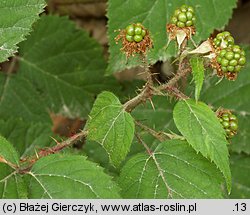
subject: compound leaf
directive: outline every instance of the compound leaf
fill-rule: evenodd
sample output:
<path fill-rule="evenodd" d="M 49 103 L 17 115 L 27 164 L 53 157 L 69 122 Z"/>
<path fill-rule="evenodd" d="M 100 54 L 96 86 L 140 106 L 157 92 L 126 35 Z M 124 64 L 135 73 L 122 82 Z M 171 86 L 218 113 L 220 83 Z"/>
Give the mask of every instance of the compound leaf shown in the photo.
<path fill-rule="evenodd" d="M 166 198 L 170 197 L 170 190 L 173 198 L 222 198 L 222 192 L 219 185 L 222 183 L 222 176 L 214 164 L 210 162 L 201 155 L 196 153 L 188 144 L 186 141 L 176 140 L 172 140 L 160 143 L 158 147 L 154 150 L 150 156 L 142 153 L 134 156 L 126 163 L 122 169 L 118 182 L 122 189 L 121 193 L 123 198 Z"/>
<path fill-rule="evenodd" d="M 43 158 L 36 162 L 29 173 L 30 177 L 29 186 L 29 198 L 34 198 L 38 199 L 45 198 L 57 199 L 68 198 L 86 198 L 90 199 L 97 198 L 119 198 L 119 189 L 112 180 L 112 178 L 104 173 L 102 168 L 98 166 L 94 163 L 87 160 L 82 156 L 78 156 L 64 155 L 59 154 L 55 155 L 51 155 Z"/>
<path fill-rule="evenodd" d="M 116 167 L 124 160 L 130 148 L 134 135 L 134 123 L 133 119 L 130 114 L 125 111 L 122 105 L 117 97 L 113 94 L 109 92 L 102 92 L 97 98 L 91 111 L 89 119 L 87 123 L 88 135 L 88 139 L 96 141 L 102 145 L 109 155 L 111 163 Z"/>
<path fill-rule="evenodd" d="M 225 136 L 225 132 L 222 126 L 216 116 L 214 112 L 204 103 L 200 102 L 197 103 L 191 99 L 187 100 L 179 101 L 176 105 L 174 109 L 173 116 L 177 127 L 182 134 L 187 140 L 190 145 L 198 152 L 200 152 L 205 157 L 209 159 L 216 164 L 223 174 L 225 178 L 227 185 L 229 193 L 231 189 L 231 175 L 229 165 L 229 155 L 227 145 L 227 141 Z"/>

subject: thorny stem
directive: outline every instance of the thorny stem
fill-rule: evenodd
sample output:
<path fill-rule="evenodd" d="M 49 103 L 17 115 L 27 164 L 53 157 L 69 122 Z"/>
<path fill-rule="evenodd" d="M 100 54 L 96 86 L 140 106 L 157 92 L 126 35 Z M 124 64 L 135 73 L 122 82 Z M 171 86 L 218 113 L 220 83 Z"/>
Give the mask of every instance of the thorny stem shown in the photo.
<path fill-rule="evenodd" d="M 160 141 L 162 142 L 166 140 L 167 139 L 169 139 L 169 137 L 167 137 L 167 135 L 162 132 L 158 132 L 147 126 L 138 121 L 135 121 L 135 124 L 152 135 L 154 137 Z"/>
<path fill-rule="evenodd" d="M 85 130 L 81 132 L 60 143 L 57 142 L 57 145 L 50 148 L 46 148 L 42 149 L 34 156 L 28 159 L 29 164 L 23 169 L 19 169 L 18 172 L 21 173 L 27 173 L 35 162 L 41 158 L 47 156 L 51 154 L 54 154 L 59 152 L 65 148 L 71 146 L 75 143 L 87 137 L 88 131 L 85 131 Z M 26 161 L 25 159 L 24 161 Z"/>
<path fill-rule="evenodd" d="M 135 123 L 136 125 L 144 130 L 150 134 L 161 142 L 162 142 L 168 139 L 177 139 L 184 140 L 185 138 L 176 134 L 172 133 L 174 134 L 167 133 L 162 131 L 156 131 L 153 129 L 145 125 L 138 121 L 135 121 Z"/>
<path fill-rule="evenodd" d="M 187 75 L 191 71 L 189 67 L 187 67 L 187 63 L 186 59 L 185 59 L 179 63 L 178 70 L 176 74 L 168 83 L 161 85 L 156 88 L 153 86 L 153 82 L 152 75 L 150 72 L 150 68 L 144 59 L 145 72 L 147 73 L 147 82 L 139 94 L 125 103 L 123 106 L 125 111 L 130 112 L 136 107 L 140 104 L 145 102 L 151 99 L 153 95 L 160 95 L 158 94 L 165 95 L 161 91 L 166 91 L 175 96 L 179 99 L 187 99 L 188 97 L 179 91 L 175 86 L 179 80 Z M 36 161 L 45 156 L 52 154 L 58 153 L 65 148 L 70 146 L 79 141 L 87 137 L 88 133 L 87 131 L 83 131 L 60 143 L 57 142 L 57 145 L 49 148 L 45 148 L 40 150 L 35 156 L 23 159 L 22 162 L 29 164 L 24 167 L 16 167 L 16 169 L 19 173 L 23 174 L 27 173 Z M 173 134 L 173 135 L 162 132 L 158 132 L 144 125 L 139 122 L 136 122 L 137 125 L 145 130 L 162 142 L 163 141 L 169 138 L 178 138 L 178 136 Z M 147 150 L 149 154 L 151 153 L 150 149 L 146 146 L 142 140 L 138 142 L 141 142 Z M 136 134 L 137 139 L 140 140 L 141 138 Z M 13 65 L 16 63 L 14 61 Z"/>
<path fill-rule="evenodd" d="M 184 59 L 183 61 L 179 63 L 179 65 L 178 70 L 176 74 L 170 81 L 165 84 L 161 85 L 155 89 L 153 86 L 152 80 L 152 76 L 150 76 L 150 77 L 140 93 L 136 96 L 130 100 L 125 103 L 124 106 L 125 111 L 130 112 L 136 107 L 140 104 L 151 98 L 154 95 L 159 95 L 160 90 L 161 91 L 167 91 L 171 92 L 178 98 L 183 99 L 187 99 L 188 97 L 182 93 L 176 88 L 174 88 L 174 87 L 180 79 L 184 77 L 191 71 L 190 67 L 187 67 L 187 61 Z"/>
<path fill-rule="evenodd" d="M 173 198 L 172 194 L 172 190 L 169 186 L 167 182 L 166 177 L 165 177 L 163 169 L 160 166 L 160 165 L 157 160 L 154 153 L 153 153 L 147 145 L 142 139 L 138 133 L 136 133 L 136 136 L 138 140 L 144 147 L 147 151 L 150 156 L 153 160 L 159 172 L 163 182 L 164 182 L 165 185 L 167 189 L 168 194 L 168 198 Z"/>

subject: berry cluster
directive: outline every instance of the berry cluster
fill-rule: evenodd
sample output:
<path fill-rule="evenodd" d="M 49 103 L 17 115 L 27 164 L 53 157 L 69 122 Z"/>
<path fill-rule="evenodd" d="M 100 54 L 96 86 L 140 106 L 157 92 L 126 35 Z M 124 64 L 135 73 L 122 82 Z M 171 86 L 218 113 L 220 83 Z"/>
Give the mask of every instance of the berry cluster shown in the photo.
<path fill-rule="evenodd" d="M 245 52 L 237 45 L 233 45 L 233 46 L 220 50 L 216 59 L 220 66 L 223 73 L 228 73 L 228 72 L 232 73 L 236 73 L 240 71 L 243 66 L 245 65 L 246 61 Z"/>
<path fill-rule="evenodd" d="M 140 23 L 136 23 L 138 24 L 132 24 L 126 27 L 126 40 L 129 42 L 137 42 L 137 43 L 141 42 L 144 38 L 146 34 L 146 31 Z"/>
<path fill-rule="evenodd" d="M 213 46 L 216 48 L 226 48 L 231 46 L 234 45 L 234 39 L 229 32 L 225 31 L 226 32 L 222 32 L 218 34 L 217 35 L 213 40 Z"/>
<path fill-rule="evenodd" d="M 223 113 L 220 114 L 222 115 L 219 115 L 219 119 L 222 125 L 226 132 L 227 138 L 231 138 L 237 133 L 238 127 L 238 122 L 237 117 L 230 112 L 231 111 L 227 111 Z"/>
<path fill-rule="evenodd" d="M 153 42 L 150 36 L 150 34 L 148 30 L 140 23 L 135 23 L 137 24 L 131 24 L 126 27 L 126 29 L 119 30 L 119 34 L 118 34 L 115 39 L 117 45 L 120 40 L 122 41 L 122 47 L 120 50 L 125 53 L 126 57 L 128 58 L 131 56 L 135 56 L 135 54 L 139 54 L 144 58 L 148 50 L 152 48 L 153 46 Z"/>
<path fill-rule="evenodd" d="M 180 28 L 189 27 L 193 26 L 196 20 L 194 13 L 194 9 L 191 6 L 183 5 L 178 9 L 176 9 L 172 18 L 171 19 L 171 23 L 175 25 Z"/>
<path fill-rule="evenodd" d="M 215 57 L 212 61 L 212 65 L 217 71 L 218 76 L 224 76 L 228 79 L 231 80 L 235 80 L 237 77 L 237 73 L 242 69 L 246 62 L 245 52 L 240 47 L 240 46 L 234 44 L 234 39 L 230 33 L 226 31 L 218 34 L 215 38 L 210 40 L 214 50 L 215 55 L 216 53 L 216 59 Z"/>

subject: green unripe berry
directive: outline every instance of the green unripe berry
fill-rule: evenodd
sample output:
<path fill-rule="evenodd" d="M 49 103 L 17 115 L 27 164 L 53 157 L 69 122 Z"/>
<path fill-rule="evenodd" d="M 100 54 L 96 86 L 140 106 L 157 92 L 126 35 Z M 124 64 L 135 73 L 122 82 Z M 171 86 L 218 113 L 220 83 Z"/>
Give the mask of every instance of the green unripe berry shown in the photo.
<path fill-rule="evenodd" d="M 227 116 L 222 116 L 223 121 L 229 121 L 229 117 Z"/>
<path fill-rule="evenodd" d="M 232 47 L 228 47 L 221 50 L 216 58 L 217 61 L 221 68 L 221 69 L 224 73 L 228 72 L 232 73 L 239 72 L 245 64 L 246 62 L 246 57 L 243 55 L 242 54 L 243 50 L 237 45 L 233 45 Z M 216 43 L 218 40 L 218 38 L 215 38 L 213 44 L 216 45 Z M 224 34 L 222 32 L 219 36 L 219 37 Z M 227 35 L 229 34 L 227 33 L 226 33 Z"/>
<path fill-rule="evenodd" d="M 127 26 L 125 30 L 126 34 L 125 35 L 127 41 L 130 42 L 137 42 L 137 43 L 142 41 L 146 35 L 147 33 L 147 31 L 146 31 L 141 23 L 135 23 L 137 24 L 132 24 Z"/>
<path fill-rule="evenodd" d="M 243 66 L 243 64 L 244 66 L 246 62 L 246 58 L 244 56 L 242 57 L 238 60 L 238 62 L 239 64 Z"/>
<path fill-rule="evenodd" d="M 238 45 L 234 45 L 236 46 L 233 46 L 233 52 L 236 53 L 240 53 L 241 51 L 240 47 Z"/>
<path fill-rule="evenodd" d="M 223 66 L 228 66 L 229 61 L 226 59 L 224 58 L 222 59 L 220 64 Z"/>
<path fill-rule="evenodd" d="M 225 31 L 221 33 L 225 36 L 223 37 L 227 37 L 231 35 L 228 31 Z"/>
<path fill-rule="evenodd" d="M 137 42 L 137 43 L 142 41 L 143 39 L 142 35 L 135 35 L 134 37 L 134 41 Z"/>
<path fill-rule="evenodd" d="M 219 55 L 222 57 L 224 57 L 224 55 L 228 52 L 224 49 L 222 50 L 221 50 Z"/>
<path fill-rule="evenodd" d="M 142 29 L 141 35 L 143 36 L 141 37 L 145 37 L 146 33 L 146 30 Z"/>
<path fill-rule="evenodd" d="M 238 124 L 237 117 L 230 112 L 226 112 L 224 113 L 220 116 L 218 116 L 221 124 L 223 127 L 226 133 L 227 138 L 232 138 L 237 132 L 238 128 Z"/>
<path fill-rule="evenodd" d="M 242 66 L 238 65 L 236 66 L 235 67 L 234 71 L 237 72 L 239 72 L 242 68 Z"/>
<path fill-rule="evenodd" d="M 127 25 L 126 32 L 127 34 L 131 36 L 133 36 L 135 34 L 135 30 L 133 25 L 129 25 L 128 27 Z"/>
<path fill-rule="evenodd" d="M 230 61 L 229 64 L 231 66 L 236 66 L 238 64 L 237 60 L 234 59 Z"/>
<path fill-rule="evenodd" d="M 222 124 L 224 128 L 229 128 L 230 125 L 228 121 L 222 121 Z"/>
<path fill-rule="evenodd" d="M 223 72 L 227 72 L 227 67 L 221 66 L 221 68 Z"/>
<path fill-rule="evenodd" d="M 217 62 L 221 64 L 222 58 L 219 56 L 216 58 Z"/>
<path fill-rule="evenodd" d="M 228 60 L 232 60 L 234 57 L 234 53 L 230 51 L 231 52 L 227 52 L 225 55 L 225 58 Z"/>
<path fill-rule="evenodd" d="M 175 25 L 180 28 L 189 27 L 193 26 L 195 21 L 194 12 L 193 8 L 189 6 L 185 5 L 182 5 L 180 8 L 175 10 L 174 13 L 173 17 L 171 19 L 171 23 Z"/>
<path fill-rule="evenodd" d="M 182 12 L 182 14 L 181 12 L 178 16 L 178 20 L 184 23 L 187 21 L 187 18 L 186 14 Z"/>
<path fill-rule="evenodd" d="M 191 21 L 193 17 L 193 13 L 189 11 L 188 12 L 187 10 L 186 15 L 187 20 Z"/>
<path fill-rule="evenodd" d="M 188 11 L 194 13 L 194 11 L 193 7 L 189 6 L 188 7 Z"/>
<path fill-rule="evenodd" d="M 142 28 L 140 26 L 136 26 L 134 29 L 134 33 L 137 35 L 141 35 L 142 31 Z"/>
<path fill-rule="evenodd" d="M 224 34 L 222 33 L 218 33 L 220 34 L 217 34 L 216 38 L 219 40 L 222 40 L 224 36 Z"/>
<path fill-rule="evenodd" d="M 230 72 L 234 72 L 234 66 L 227 66 L 227 70 Z"/>
<path fill-rule="evenodd" d="M 238 60 L 239 58 L 240 60 L 241 55 L 239 53 L 235 53 L 234 55 L 234 59 Z"/>
<path fill-rule="evenodd" d="M 185 27 L 185 23 L 184 23 L 180 21 L 178 21 L 177 24 L 177 26 L 181 28 Z"/>
<path fill-rule="evenodd" d="M 171 23 L 176 25 L 176 24 L 178 20 L 175 16 L 171 18 Z"/>
<path fill-rule="evenodd" d="M 188 9 L 186 5 L 182 5 L 180 9 L 181 9 L 182 12 L 187 12 Z"/>
<path fill-rule="evenodd" d="M 231 45 L 235 44 L 234 43 L 234 38 L 232 36 L 228 36 L 227 39 L 228 43 Z"/>
<path fill-rule="evenodd" d="M 220 42 L 217 42 L 214 44 L 216 48 L 217 47 L 223 48 L 230 47 L 233 45 L 234 45 L 234 39 L 229 32 L 225 31 L 225 32 L 218 33 L 214 39 L 218 39 L 216 40 Z"/>
<path fill-rule="evenodd" d="M 230 129 L 234 131 L 237 131 L 238 127 L 237 123 L 235 121 L 231 121 L 230 124 Z"/>
<path fill-rule="evenodd" d="M 174 16 L 176 16 L 177 17 L 181 12 L 180 8 L 179 10 L 178 8 L 176 11 L 175 9 Z"/>
<path fill-rule="evenodd" d="M 187 27 L 189 27 L 193 25 L 193 22 L 191 21 L 187 21 L 186 24 Z"/>
<path fill-rule="evenodd" d="M 126 40 L 130 42 L 133 42 L 134 41 L 133 36 L 132 36 L 128 34 L 126 34 Z"/>
<path fill-rule="evenodd" d="M 237 117 L 235 115 L 231 114 L 229 117 L 230 120 L 233 121 L 237 121 Z"/>

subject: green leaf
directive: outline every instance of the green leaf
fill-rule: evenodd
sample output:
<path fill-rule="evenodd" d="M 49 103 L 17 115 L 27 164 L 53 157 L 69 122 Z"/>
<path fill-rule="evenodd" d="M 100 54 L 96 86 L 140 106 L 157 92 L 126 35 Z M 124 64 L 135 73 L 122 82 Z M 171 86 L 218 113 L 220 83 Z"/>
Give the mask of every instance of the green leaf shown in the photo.
<path fill-rule="evenodd" d="M 96 141 L 102 145 L 109 155 L 110 160 L 112 164 L 117 168 L 125 158 L 130 148 L 134 135 L 134 124 L 133 119 L 130 114 L 125 111 L 122 105 L 117 97 L 113 94 L 109 92 L 102 92 L 97 98 L 91 111 L 89 119 L 87 123 L 88 135 L 88 139 Z"/>
<path fill-rule="evenodd" d="M 249 74 L 250 66 L 250 53 L 248 48 L 246 53 L 246 57 L 248 61 L 246 65 L 238 75 L 236 81 L 229 81 L 225 79 L 218 84 L 215 83 L 218 82 L 218 78 L 216 77 L 211 78 L 204 82 L 204 87 L 201 96 L 202 100 L 211 104 L 216 108 L 222 107 L 228 109 L 232 110 L 238 119 L 239 127 L 237 135 L 231 140 L 230 149 L 234 152 L 240 153 L 242 152 L 246 153 L 250 156 L 250 146 L 249 142 L 250 136 L 250 102 L 249 98 L 250 86 L 250 72 Z"/>
<path fill-rule="evenodd" d="M 0 63 L 7 60 L 11 56 L 12 56 L 16 53 L 18 48 L 17 45 L 19 42 L 23 41 L 32 29 L 32 24 L 39 18 L 38 14 L 42 12 L 45 5 L 44 0 L 9 0 L 5 1 L 0 1 L 0 36 L 1 34 L 0 41 Z"/>
<path fill-rule="evenodd" d="M 249 163 L 250 165 L 250 157 L 246 155 L 243 154 L 239 155 L 234 154 L 230 156 L 230 160 L 232 173 L 232 192 L 230 196 L 230 198 L 237 199 L 249 199 L 250 197 L 250 180 L 249 176 L 250 168 Z"/>
<path fill-rule="evenodd" d="M 120 0 L 108 0 L 108 23 L 109 49 L 110 54 L 108 70 L 107 73 L 109 74 L 123 70 L 130 67 L 140 65 L 141 61 L 138 58 L 131 60 L 126 65 L 126 57 L 120 50 L 122 44 L 116 45 L 114 38 L 117 36 L 118 32 L 114 30 L 124 29 L 131 23 L 141 22 L 150 31 L 152 39 L 153 39 L 154 47 L 148 54 L 148 62 L 153 63 L 159 60 L 166 60 L 169 56 L 174 54 L 175 50 L 174 42 L 171 43 L 166 51 L 166 47 L 168 35 L 166 33 L 166 24 L 170 21 L 170 17 L 172 16 L 175 9 L 185 3 L 194 7 L 197 21 L 196 28 L 197 26 L 197 32 L 194 38 L 197 42 L 208 38 L 211 33 L 216 29 L 221 29 L 225 26 L 232 15 L 232 10 L 236 5 L 237 0 L 223 0 L 214 2 L 208 1 L 193 0 L 193 1 L 182 0 L 178 1 L 174 0 L 126 0 L 128 1 Z"/>
<path fill-rule="evenodd" d="M 110 83 L 104 77 L 106 65 L 103 55 L 103 51 L 101 47 L 94 39 L 90 38 L 87 32 L 77 29 L 74 23 L 65 17 L 51 16 L 44 16 L 35 24 L 34 31 L 28 38 L 29 39 L 20 45 L 20 67 L 18 74 L 31 82 L 33 86 L 40 94 L 43 98 L 45 104 L 49 110 L 55 113 L 61 113 L 71 118 L 80 117 L 86 117 L 90 110 L 96 93 L 107 87 Z"/>
<path fill-rule="evenodd" d="M 0 163 L 8 163 L 19 166 L 19 156 L 17 152 L 13 146 L 4 138 L 0 136 Z"/>
<path fill-rule="evenodd" d="M 170 101 L 170 99 L 164 96 L 154 96 L 152 99 L 152 103 L 148 101 L 144 104 L 142 104 L 137 107 L 133 110 L 132 115 L 136 120 L 149 127 L 157 131 L 161 131 L 169 133 L 172 132 L 178 132 L 178 131 L 174 123 L 173 117 L 172 114 L 173 108 L 175 104 L 175 101 Z M 151 149 L 154 149 L 159 144 L 159 140 L 155 139 L 152 135 L 142 129 L 141 128 L 140 135 L 142 136 L 144 141 L 149 145 Z M 137 153 L 140 151 L 145 151 L 144 147 L 136 141 L 133 141 L 136 143 L 132 144 L 130 155 L 133 154 Z"/>
<path fill-rule="evenodd" d="M 48 124 L 36 122 L 37 123 L 31 123 L 33 122 L 28 123 L 21 119 L 10 119 L 6 121 L 0 119 L 0 134 L 10 141 L 15 147 L 21 156 L 22 157 L 29 155 L 33 155 L 35 154 L 35 150 L 49 146 L 56 143 L 55 142 L 51 137 L 54 137 L 53 133 L 51 129 L 52 125 L 48 123 Z"/>
<path fill-rule="evenodd" d="M 173 116 L 177 127 L 184 137 L 186 138 L 188 142 L 196 151 L 201 153 L 204 157 L 208 158 L 215 163 L 218 168 L 220 169 L 224 176 L 227 184 L 228 192 L 230 192 L 231 188 L 231 175 L 229 165 L 229 161 L 228 157 L 229 155 L 227 145 L 227 141 L 225 137 L 225 132 L 222 126 L 216 116 L 214 112 L 204 103 L 200 102 L 197 103 L 191 99 L 187 100 L 179 101 L 176 105 L 174 109 Z"/>
<path fill-rule="evenodd" d="M 27 80 L 17 75 L 6 74 L 0 73 L 0 118 L 6 120 L 10 118 L 21 118 L 26 121 L 31 122 L 37 122 L 35 121 L 44 122 L 49 122 L 51 121 L 45 105 L 42 101 L 39 95 L 34 89 L 29 80 Z"/>
<path fill-rule="evenodd" d="M 29 198 L 34 198 L 38 199 L 45 198 L 57 199 L 68 198 L 86 198 L 90 199 L 97 198 L 119 198 L 119 190 L 110 177 L 104 173 L 102 168 L 91 162 L 87 160 L 82 156 L 78 156 L 62 155 L 59 154 L 55 155 L 51 155 L 43 158 L 36 162 L 29 173 L 31 177 L 29 184 Z"/>
<path fill-rule="evenodd" d="M 27 188 L 25 183 L 22 177 L 16 173 L 13 169 L 6 165 L 0 163 L 0 199 L 18 199 L 27 198 Z"/>
<path fill-rule="evenodd" d="M 202 156 L 198 154 L 190 147 L 186 141 L 174 140 L 161 143 L 151 155 L 141 154 L 137 154 L 126 163 L 122 170 L 118 181 L 120 186 L 122 189 L 121 193 L 123 198 L 165 198 L 169 197 L 168 190 L 171 190 L 172 196 L 174 198 L 222 198 L 222 193 L 220 186 L 222 181 L 222 177 L 220 173 L 216 168 L 214 164 L 211 163 Z"/>
<path fill-rule="evenodd" d="M 198 101 L 200 96 L 200 94 L 202 87 L 204 79 L 204 70 L 203 59 L 199 57 L 193 57 L 190 59 L 190 63 L 192 68 L 192 73 L 194 78 L 195 84 L 195 100 Z"/>

